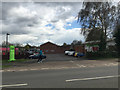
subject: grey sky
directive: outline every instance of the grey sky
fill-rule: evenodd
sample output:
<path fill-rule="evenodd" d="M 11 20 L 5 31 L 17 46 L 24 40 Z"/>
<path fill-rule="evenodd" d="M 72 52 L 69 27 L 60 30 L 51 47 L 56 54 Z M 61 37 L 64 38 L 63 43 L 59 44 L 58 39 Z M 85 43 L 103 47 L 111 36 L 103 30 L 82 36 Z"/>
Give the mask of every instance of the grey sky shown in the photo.
<path fill-rule="evenodd" d="M 75 18 L 80 10 L 81 8 L 81 3 L 76 2 L 68 3 L 70 2 L 60 3 L 51 3 L 45 2 L 47 3 L 39 2 L 31 2 L 27 3 L 23 2 L 16 2 L 18 3 L 12 2 L 3 2 L 2 5 L 2 36 L 3 36 L 2 40 L 5 41 L 5 35 L 7 32 L 11 34 L 9 37 L 9 41 L 12 43 L 19 43 L 24 44 L 29 43 L 32 45 L 39 45 L 48 41 L 51 41 L 57 44 L 62 45 L 64 42 L 69 43 L 70 43 L 75 39 L 84 41 L 84 37 L 81 35 L 80 34 L 80 28 L 75 28 L 68 30 L 67 31 L 64 27 L 64 25 L 68 25 L 67 22 L 72 22 L 76 20 Z M 54 26 L 56 28 L 52 28 L 52 26 L 47 27 L 48 24 L 50 24 Z"/>

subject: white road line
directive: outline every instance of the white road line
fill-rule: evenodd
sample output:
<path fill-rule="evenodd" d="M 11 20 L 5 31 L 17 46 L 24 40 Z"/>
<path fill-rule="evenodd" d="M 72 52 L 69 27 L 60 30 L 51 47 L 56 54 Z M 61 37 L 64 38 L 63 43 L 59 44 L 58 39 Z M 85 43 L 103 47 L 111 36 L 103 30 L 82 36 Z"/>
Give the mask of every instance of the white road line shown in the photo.
<path fill-rule="evenodd" d="M 119 64 L 115 63 L 110 63 L 106 64 L 103 65 L 107 66 L 117 66 Z"/>
<path fill-rule="evenodd" d="M 24 84 L 18 84 L 6 85 L 0 85 L 0 87 L 9 87 L 20 86 L 25 86 L 29 84 L 26 83 Z"/>
<path fill-rule="evenodd" d="M 40 70 L 38 69 L 29 69 L 32 70 Z"/>
<path fill-rule="evenodd" d="M 111 63 L 109 64 L 114 66 L 115 65 L 119 65 L 116 63 Z"/>
<path fill-rule="evenodd" d="M 12 70 L 6 70 L 9 71 L 14 71 Z"/>
<path fill-rule="evenodd" d="M 27 71 L 29 69 L 19 69 L 21 70 L 17 70 L 20 71 Z"/>
<path fill-rule="evenodd" d="M 112 66 L 109 64 L 103 64 L 106 66 Z"/>
<path fill-rule="evenodd" d="M 73 79 L 65 80 L 66 82 L 79 81 L 80 81 L 93 80 L 99 79 L 103 79 L 110 78 L 119 77 L 120 75 L 117 75 L 113 76 L 107 76 L 99 77 L 87 78 L 77 79 Z"/>
<path fill-rule="evenodd" d="M 49 69 L 51 68 L 41 68 L 41 70 L 44 70 Z"/>
<path fill-rule="evenodd" d="M 87 66 L 83 65 L 75 64 L 79 67 L 85 67 Z"/>
<path fill-rule="evenodd" d="M 71 60 L 70 62 L 74 63 L 72 62 L 75 62 Z"/>
<path fill-rule="evenodd" d="M 0 72 L 3 72 L 5 70 L 0 70 Z"/>
<path fill-rule="evenodd" d="M 81 67 L 87 67 L 85 65 L 81 65 Z"/>

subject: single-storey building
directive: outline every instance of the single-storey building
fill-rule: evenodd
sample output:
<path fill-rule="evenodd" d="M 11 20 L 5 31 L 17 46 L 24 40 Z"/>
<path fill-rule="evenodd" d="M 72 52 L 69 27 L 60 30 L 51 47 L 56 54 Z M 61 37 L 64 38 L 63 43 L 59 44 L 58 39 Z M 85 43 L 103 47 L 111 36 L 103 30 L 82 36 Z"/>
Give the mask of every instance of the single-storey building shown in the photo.
<path fill-rule="evenodd" d="M 40 44 L 40 49 L 46 54 L 53 54 L 60 53 L 64 53 L 65 50 L 69 50 L 70 47 L 68 46 L 69 47 L 64 46 L 60 46 L 55 44 L 51 42 L 47 42 L 45 43 L 41 45 Z"/>
<path fill-rule="evenodd" d="M 71 49 L 71 46 L 72 45 L 60 46 L 55 44 L 51 42 L 47 42 L 45 43 L 41 45 L 40 44 L 40 49 L 46 54 L 51 54 L 64 53 L 64 51 L 69 50 Z M 85 50 L 84 45 L 76 45 L 72 48 L 73 49 L 77 52 L 85 53 Z"/>

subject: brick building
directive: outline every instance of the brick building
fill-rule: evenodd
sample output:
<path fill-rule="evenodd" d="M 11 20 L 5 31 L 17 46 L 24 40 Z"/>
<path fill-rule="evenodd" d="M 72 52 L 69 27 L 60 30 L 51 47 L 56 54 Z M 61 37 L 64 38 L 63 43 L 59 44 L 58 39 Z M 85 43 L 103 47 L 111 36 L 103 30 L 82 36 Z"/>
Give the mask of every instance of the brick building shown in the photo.
<path fill-rule="evenodd" d="M 40 44 L 40 49 L 46 54 L 53 54 L 60 53 L 64 53 L 65 50 L 69 50 L 70 47 L 68 46 L 60 46 L 50 42 L 47 42 L 45 43 L 41 45 Z"/>
<path fill-rule="evenodd" d="M 75 45 L 74 48 L 75 51 L 78 52 L 85 53 L 85 46 L 83 45 Z"/>

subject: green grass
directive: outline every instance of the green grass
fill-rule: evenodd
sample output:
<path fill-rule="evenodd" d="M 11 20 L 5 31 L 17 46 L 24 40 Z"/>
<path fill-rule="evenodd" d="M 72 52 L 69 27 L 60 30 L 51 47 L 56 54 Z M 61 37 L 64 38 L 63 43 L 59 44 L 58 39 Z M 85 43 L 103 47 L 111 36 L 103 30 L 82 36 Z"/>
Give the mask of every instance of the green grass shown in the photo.
<path fill-rule="evenodd" d="M 30 59 L 15 59 L 17 60 L 10 62 L 12 61 L 4 60 L 0 60 L 0 63 L 2 63 L 0 66 L 0 68 L 7 68 L 12 66 L 13 62 L 16 63 L 24 62 Z"/>
<path fill-rule="evenodd" d="M 2 68 L 6 68 L 12 66 L 10 65 L 4 65 L 0 66 Z"/>
<path fill-rule="evenodd" d="M 0 60 L 0 63 L 6 63 L 17 62 L 21 62 L 28 61 L 28 59 L 17 59 L 14 61 L 2 60 Z"/>

